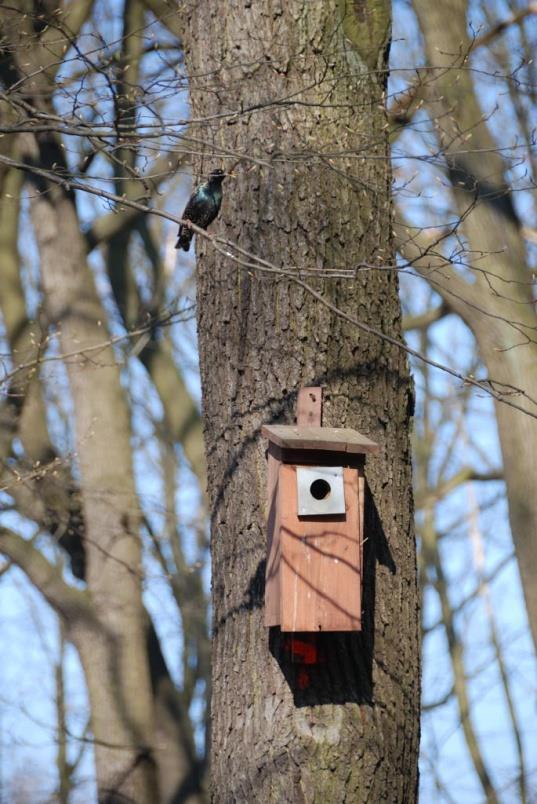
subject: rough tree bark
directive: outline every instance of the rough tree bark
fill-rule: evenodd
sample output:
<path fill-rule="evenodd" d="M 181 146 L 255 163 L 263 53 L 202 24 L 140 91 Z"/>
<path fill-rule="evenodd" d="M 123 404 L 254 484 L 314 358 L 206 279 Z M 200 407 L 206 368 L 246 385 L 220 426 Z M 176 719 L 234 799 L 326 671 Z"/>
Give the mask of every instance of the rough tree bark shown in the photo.
<path fill-rule="evenodd" d="M 214 801 L 223 802 L 413 801 L 416 795 L 419 718 L 418 603 L 408 433 L 413 393 L 403 352 L 351 326 L 296 284 L 281 277 L 240 268 L 235 260 L 198 238 L 198 323 L 212 529 L 214 628 L 211 762 Z M 236 182 L 227 180 L 221 217 L 214 230 L 281 269 L 329 271 L 393 263 L 390 197 L 390 172 L 384 101 L 390 22 L 389 2 L 244 2 L 182 3 L 179 14 L 191 87 L 193 136 L 207 145 L 197 169 L 205 174 L 226 158 L 244 157 Z M 363 634 L 328 642 L 328 657 L 305 690 L 298 689 L 277 631 L 270 636 L 263 625 L 263 585 L 266 544 L 266 460 L 259 430 L 263 422 L 292 421 L 297 388 L 308 383 L 325 388 L 324 424 L 355 427 L 381 443 L 381 454 L 368 462 L 367 544 Z M 344 312 L 399 338 L 400 316 L 395 271 L 372 269 L 357 272 L 355 280 L 311 279 L 317 290 Z"/>

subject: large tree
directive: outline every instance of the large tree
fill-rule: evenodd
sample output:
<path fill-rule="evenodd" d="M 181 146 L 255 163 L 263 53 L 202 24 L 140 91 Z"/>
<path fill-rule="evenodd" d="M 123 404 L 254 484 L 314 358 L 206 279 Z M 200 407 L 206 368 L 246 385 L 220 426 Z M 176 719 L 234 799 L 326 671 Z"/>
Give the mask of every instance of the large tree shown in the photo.
<path fill-rule="evenodd" d="M 200 7 L 190 3 L 179 8 L 192 103 L 191 135 L 203 155 L 196 165 L 201 173 L 223 162 L 236 166 L 236 182 L 228 179 L 219 232 L 229 242 L 198 240 L 197 311 L 211 514 L 214 624 L 211 767 L 214 801 L 411 801 L 416 796 L 419 725 L 419 682 L 418 613 L 408 431 L 413 397 L 405 355 L 394 342 L 400 335 L 400 316 L 393 256 L 390 191 L 391 178 L 384 106 L 390 31 L 390 4 L 379 0 L 358 4 L 339 2 L 244 3 L 211 1 Z M 354 427 L 380 442 L 380 456 L 369 462 L 364 631 L 359 639 L 332 642 L 324 666 L 306 691 L 297 690 L 279 633 L 269 635 L 263 624 L 263 582 L 266 552 L 266 461 L 259 427 L 266 421 L 292 421 L 298 388 L 315 383 L 325 387 L 324 424 Z"/>

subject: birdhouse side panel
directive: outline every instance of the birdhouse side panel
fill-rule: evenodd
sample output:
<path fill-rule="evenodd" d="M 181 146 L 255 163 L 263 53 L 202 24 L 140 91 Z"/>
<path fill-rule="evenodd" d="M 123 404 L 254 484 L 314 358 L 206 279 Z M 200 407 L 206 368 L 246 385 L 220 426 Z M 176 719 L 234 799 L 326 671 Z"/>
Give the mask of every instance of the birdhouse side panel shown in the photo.
<path fill-rule="evenodd" d="M 344 467 L 343 472 L 345 499 L 345 513 L 340 515 L 304 517 L 298 515 L 297 483 L 296 464 L 281 464 L 279 468 L 278 495 L 278 506 L 280 517 L 280 619 L 282 631 L 302 632 L 313 631 L 356 631 L 361 629 L 362 536 L 363 530 L 363 478 L 356 468 Z"/>
<path fill-rule="evenodd" d="M 280 601 L 281 597 L 280 584 L 280 561 L 281 557 L 280 544 L 280 520 L 278 508 L 278 486 L 280 462 L 279 458 L 280 450 L 271 443 L 268 453 L 267 478 L 268 506 L 267 529 L 267 560 L 265 576 L 265 627 L 280 625 Z"/>

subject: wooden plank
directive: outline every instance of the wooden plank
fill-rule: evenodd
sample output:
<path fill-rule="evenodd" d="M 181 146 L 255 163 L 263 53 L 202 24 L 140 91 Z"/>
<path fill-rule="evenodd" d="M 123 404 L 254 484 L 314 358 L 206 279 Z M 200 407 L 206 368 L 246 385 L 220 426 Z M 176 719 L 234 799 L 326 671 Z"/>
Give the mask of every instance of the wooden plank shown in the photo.
<path fill-rule="evenodd" d="M 278 496 L 278 488 L 279 468 L 282 457 L 280 448 L 272 442 L 269 443 L 267 470 L 268 514 L 267 523 L 267 560 L 265 576 L 265 609 L 264 622 L 267 627 L 280 625 L 281 619 L 280 605 L 281 599 L 280 564 L 281 559 L 280 522 Z M 321 425 L 322 417 L 322 387 L 309 387 L 300 389 L 297 402 L 297 421 L 302 425 Z"/>
<path fill-rule="evenodd" d="M 363 478 L 359 477 L 359 469 L 344 468 L 346 514 L 341 516 L 305 518 L 297 517 L 297 498 L 296 465 L 281 464 L 279 472 L 279 492 L 281 557 L 280 564 L 281 590 L 281 631 L 315 632 L 324 631 L 357 631 L 361 629 L 361 593 L 363 524 L 361 511 L 363 502 Z"/>
<path fill-rule="evenodd" d="M 320 427 L 322 423 L 322 387 L 304 387 L 299 390 L 297 402 L 297 415 L 296 417 L 298 426 L 315 426 Z"/>
<path fill-rule="evenodd" d="M 338 452 L 361 453 L 376 453 L 379 449 L 379 445 L 357 431 L 349 428 L 332 428 L 315 426 L 283 425 L 262 425 L 262 435 L 280 447 L 286 449 L 313 449 Z"/>
<path fill-rule="evenodd" d="M 337 466 L 363 468 L 366 458 L 365 454 L 345 452 L 333 452 L 314 449 L 280 449 L 282 463 L 291 463 L 301 466 Z"/>
<path fill-rule="evenodd" d="M 280 602 L 281 598 L 280 579 L 280 525 L 278 507 L 278 483 L 280 460 L 280 449 L 272 443 L 269 443 L 267 471 L 268 512 L 267 525 L 267 560 L 265 576 L 265 627 L 280 625 Z"/>

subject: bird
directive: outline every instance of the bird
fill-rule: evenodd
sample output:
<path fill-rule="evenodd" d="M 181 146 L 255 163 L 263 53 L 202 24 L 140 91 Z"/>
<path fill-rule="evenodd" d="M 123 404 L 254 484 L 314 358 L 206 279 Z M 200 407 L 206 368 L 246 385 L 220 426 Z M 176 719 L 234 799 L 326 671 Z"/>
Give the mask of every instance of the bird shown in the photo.
<path fill-rule="evenodd" d="M 208 180 L 197 187 L 189 199 L 182 215 L 182 219 L 190 222 L 205 230 L 216 218 L 219 212 L 222 200 L 222 183 L 225 177 L 225 172 L 219 168 L 211 172 Z M 180 224 L 175 248 L 188 252 L 194 233 L 190 227 L 184 224 Z"/>

